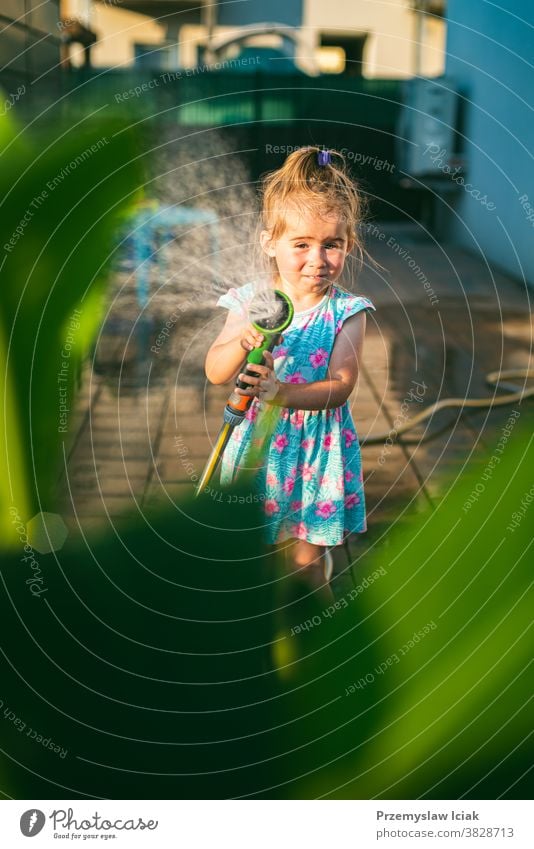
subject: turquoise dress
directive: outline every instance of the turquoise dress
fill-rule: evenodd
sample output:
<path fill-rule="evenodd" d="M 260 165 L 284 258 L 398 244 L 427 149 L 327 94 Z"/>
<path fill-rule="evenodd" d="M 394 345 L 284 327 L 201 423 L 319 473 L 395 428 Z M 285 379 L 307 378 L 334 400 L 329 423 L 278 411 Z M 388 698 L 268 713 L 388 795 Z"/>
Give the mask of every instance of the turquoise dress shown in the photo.
<path fill-rule="evenodd" d="M 347 534 L 366 531 L 366 516 L 360 448 L 348 401 L 336 409 L 312 411 L 276 407 L 255 398 L 242 424 L 235 428 L 225 451 L 221 466 L 221 486 L 229 486 L 242 470 L 254 471 L 258 499 L 263 505 L 267 543 L 274 544 L 293 537 L 320 545 L 334 546 L 342 543 Z M 312 308 L 295 314 L 292 323 L 283 333 L 283 343 L 273 350 L 276 377 L 282 382 L 307 383 L 326 379 L 329 360 L 336 337 L 346 319 L 362 310 L 374 309 L 373 304 L 366 298 L 349 293 L 336 285 Z M 218 304 L 245 317 L 254 289 L 252 282 L 238 289 L 231 289 L 219 299 Z M 260 447 L 265 416 L 274 417 L 274 430 L 271 425 L 260 464 L 251 458 L 251 446 Z"/>

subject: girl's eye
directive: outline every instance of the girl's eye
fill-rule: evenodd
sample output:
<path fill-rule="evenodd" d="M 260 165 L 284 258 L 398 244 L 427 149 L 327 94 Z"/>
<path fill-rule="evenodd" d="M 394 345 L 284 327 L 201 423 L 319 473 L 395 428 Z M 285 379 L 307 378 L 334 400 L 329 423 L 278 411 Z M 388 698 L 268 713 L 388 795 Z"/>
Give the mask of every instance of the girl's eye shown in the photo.
<path fill-rule="evenodd" d="M 328 243 L 323 246 L 323 247 L 328 250 L 335 249 L 339 249 L 341 248 L 341 244 L 335 243 Z M 306 243 L 299 243 L 294 246 L 298 249 L 306 249 L 310 246 Z"/>
<path fill-rule="evenodd" d="M 336 250 L 336 248 L 340 248 L 342 246 L 340 245 L 339 245 L 335 242 L 329 242 L 325 245 L 322 246 L 328 250 L 328 251 L 332 250 Z M 300 244 L 294 246 L 297 248 L 302 249 L 308 248 L 310 246 L 305 242 L 300 242 Z"/>

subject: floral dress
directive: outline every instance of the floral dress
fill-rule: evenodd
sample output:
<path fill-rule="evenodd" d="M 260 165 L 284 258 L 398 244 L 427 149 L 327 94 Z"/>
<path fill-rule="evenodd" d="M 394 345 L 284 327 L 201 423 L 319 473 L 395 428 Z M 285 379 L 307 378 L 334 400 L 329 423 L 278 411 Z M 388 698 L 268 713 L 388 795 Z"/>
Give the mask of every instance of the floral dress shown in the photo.
<path fill-rule="evenodd" d="M 312 411 L 276 407 L 255 398 L 242 423 L 235 428 L 223 456 L 221 467 L 221 486 L 230 485 L 241 470 L 254 471 L 256 486 L 265 514 L 266 542 L 273 544 L 292 538 L 329 546 L 341 544 L 346 535 L 366 531 L 366 518 L 360 448 L 348 401 L 338 408 Z M 337 286 L 333 287 L 314 308 L 295 313 L 292 323 L 283 333 L 283 343 L 273 350 L 276 377 L 282 382 L 307 383 L 326 379 L 329 360 L 336 337 L 346 319 L 360 311 L 375 308 L 367 298 L 353 295 Z M 246 317 L 248 304 L 254 295 L 254 284 L 250 283 L 238 289 L 231 289 L 219 299 L 218 304 Z M 262 454 L 260 462 L 251 448 L 261 442 L 262 423 L 269 415 L 276 418 L 267 435 L 266 454 Z"/>

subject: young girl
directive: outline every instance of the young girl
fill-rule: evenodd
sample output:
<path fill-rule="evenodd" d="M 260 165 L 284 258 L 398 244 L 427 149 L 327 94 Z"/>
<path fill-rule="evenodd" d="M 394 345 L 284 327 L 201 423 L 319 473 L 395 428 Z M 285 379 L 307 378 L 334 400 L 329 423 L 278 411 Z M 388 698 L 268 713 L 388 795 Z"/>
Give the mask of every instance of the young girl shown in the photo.
<path fill-rule="evenodd" d="M 296 313 L 274 353 L 265 353 L 265 366 L 254 366 L 259 378 L 242 374 L 247 353 L 261 344 L 263 338 L 247 320 L 247 307 L 257 290 L 252 283 L 230 291 L 217 302 L 229 310 L 225 326 L 208 351 L 205 374 L 214 385 L 232 382 L 238 377 L 251 387 L 237 392 L 255 397 L 243 423 L 235 428 L 221 463 L 221 485 L 232 483 L 239 471 L 249 468 L 251 448 L 266 410 L 274 405 L 279 414 L 256 473 L 266 516 L 267 542 L 284 545 L 291 567 L 305 571 L 314 586 L 323 586 L 328 572 L 326 547 L 339 546 L 347 534 L 366 531 L 366 522 L 360 450 L 348 400 L 357 380 L 365 330 L 366 310 L 375 308 L 367 298 L 353 295 L 336 285 L 348 254 L 355 248 L 361 253 L 356 230 L 361 217 L 361 201 L 340 154 L 307 147 L 291 154 L 282 167 L 264 179 L 261 245 L 271 265 L 269 285 L 289 295 Z"/>

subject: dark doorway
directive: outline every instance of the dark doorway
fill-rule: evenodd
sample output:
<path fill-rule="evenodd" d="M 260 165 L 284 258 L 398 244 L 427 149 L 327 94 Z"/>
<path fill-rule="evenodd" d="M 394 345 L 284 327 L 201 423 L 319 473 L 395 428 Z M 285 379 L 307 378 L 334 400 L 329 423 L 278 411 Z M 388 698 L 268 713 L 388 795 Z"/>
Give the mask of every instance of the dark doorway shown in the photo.
<path fill-rule="evenodd" d="M 320 39 L 320 47 L 339 47 L 343 49 L 345 53 L 345 68 L 343 72 L 344 76 L 357 77 L 362 76 L 363 51 L 368 35 L 367 33 L 355 34 L 343 34 L 338 32 L 336 33 L 322 33 Z"/>

